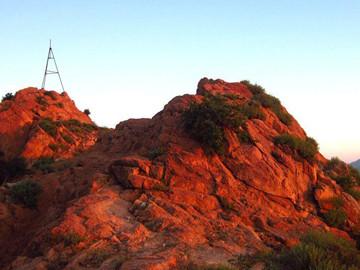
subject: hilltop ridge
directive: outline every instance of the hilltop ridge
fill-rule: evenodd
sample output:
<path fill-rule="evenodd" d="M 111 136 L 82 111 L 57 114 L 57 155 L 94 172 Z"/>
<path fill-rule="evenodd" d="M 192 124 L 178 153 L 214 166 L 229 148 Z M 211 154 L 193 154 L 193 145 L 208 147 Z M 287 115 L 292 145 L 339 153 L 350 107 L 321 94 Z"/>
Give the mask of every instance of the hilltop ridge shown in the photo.
<path fill-rule="evenodd" d="M 96 136 L 95 133 L 96 128 L 89 116 L 77 109 L 74 102 L 69 97 L 66 92 L 60 94 L 55 91 L 48 91 L 31 87 L 18 91 L 15 95 L 4 100 L 0 105 L 0 150 L 6 158 L 13 158 L 17 156 L 22 156 L 28 159 L 36 159 L 43 156 L 52 157 L 70 157 L 77 151 L 86 149 L 95 143 Z"/>
<path fill-rule="evenodd" d="M 204 78 L 199 82 L 195 95 L 176 96 L 158 113 L 150 119 L 131 119 L 119 123 L 113 131 L 89 133 L 92 145 L 75 156 L 65 155 L 68 163 L 66 168 L 55 162 L 51 171 L 37 172 L 26 175 L 41 186 L 43 190 L 38 197 L 37 210 L 29 209 L 11 200 L 11 186 L 0 188 L 0 238 L 3 244 L 0 248 L 1 266 L 5 269 L 109 269 L 133 270 L 197 269 L 190 267 L 221 265 L 239 267 L 241 255 L 249 255 L 268 250 L 278 251 L 298 244 L 303 233 L 314 230 L 329 232 L 355 243 L 360 227 L 360 205 L 356 193 L 359 187 L 360 175 L 338 159 L 327 160 L 319 153 L 316 141 L 309 137 L 278 99 L 266 93 L 262 87 L 246 81 L 232 83 Z M 92 121 L 74 108 L 75 115 L 52 115 L 54 121 L 66 121 L 73 118 L 90 125 Z M 61 136 L 61 130 L 57 130 L 56 137 Z M 37 144 L 43 144 L 45 140 L 37 140 Z"/>

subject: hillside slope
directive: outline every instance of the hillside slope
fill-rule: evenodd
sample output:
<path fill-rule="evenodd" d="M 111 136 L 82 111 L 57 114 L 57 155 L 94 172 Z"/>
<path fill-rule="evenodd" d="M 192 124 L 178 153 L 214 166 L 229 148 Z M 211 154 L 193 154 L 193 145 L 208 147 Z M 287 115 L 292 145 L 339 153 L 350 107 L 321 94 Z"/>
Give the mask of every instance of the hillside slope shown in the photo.
<path fill-rule="evenodd" d="M 328 161 L 318 152 L 316 142 L 310 138 L 291 115 L 282 107 L 277 99 L 266 94 L 262 88 L 245 81 L 241 83 L 228 83 L 221 80 L 205 79 L 200 80 L 196 95 L 179 96 L 170 101 L 163 110 L 150 119 L 133 119 L 119 123 L 115 130 L 102 133 L 93 147 L 69 160 L 70 165 L 49 173 L 38 173 L 26 176 L 40 184 L 43 189 L 36 210 L 28 209 L 12 202 L 9 188 L 1 188 L 0 193 L 0 238 L 2 242 L 0 249 L 1 263 L 5 269 L 183 269 L 191 263 L 198 265 L 226 264 L 240 254 L 249 254 L 269 248 L 276 250 L 296 244 L 302 233 L 314 229 L 332 232 L 348 239 L 355 236 L 360 224 L 360 204 L 350 193 L 350 187 L 339 184 L 340 177 L 347 177 L 357 185 L 360 177 L 338 160 Z M 347 217 L 341 224 L 329 224 L 328 215 L 335 208 Z M 340 207 L 333 203 L 335 199 L 342 202 Z M 55 162 L 54 167 L 61 166 Z"/>

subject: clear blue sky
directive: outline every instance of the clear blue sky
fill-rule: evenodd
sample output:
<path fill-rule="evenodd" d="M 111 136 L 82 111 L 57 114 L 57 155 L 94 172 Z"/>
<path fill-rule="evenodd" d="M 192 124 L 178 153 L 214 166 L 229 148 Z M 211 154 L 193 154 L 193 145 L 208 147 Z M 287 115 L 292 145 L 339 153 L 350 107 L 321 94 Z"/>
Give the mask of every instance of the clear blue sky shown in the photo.
<path fill-rule="evenodd" d="M 360 111 L 359 101 L 360 65 L 360 1 L 354 0 L 252 1 L 151 0 L 135 1 L 70 1 L 0 0 L 0 95 L 29 86 L 40 86 L 48 47 L 48 40 L 52 37 L 54 50 L 66 90 L 81 109 L 89 108 L 97 124 L 113 127 L 119 122 L 129 118 L 150 117 L 161 109 L 172 97 L 186 93 L 194 93 L 199 79 L 204 76 L 232 81 L 247 79 L 262 85 L 272 94 L 279 97 L 287 108 L 299 121 L 309 134 L 319 141 L 322 152 L 328 157 L 337 155 L 348 161 L 360 158 L 360 128 L 358 122 Z M 49 88 L 60 89 L 54 80 L 49 83 Z"/>

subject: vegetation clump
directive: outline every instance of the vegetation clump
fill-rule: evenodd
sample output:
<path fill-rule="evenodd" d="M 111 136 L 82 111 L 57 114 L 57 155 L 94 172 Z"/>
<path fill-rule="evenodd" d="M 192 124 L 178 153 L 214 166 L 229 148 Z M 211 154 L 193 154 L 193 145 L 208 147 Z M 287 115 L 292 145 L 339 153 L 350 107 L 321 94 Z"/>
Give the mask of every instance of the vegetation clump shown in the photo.
<path fill-rule="evenodd" d="M 51 136 L 54 137 L 56 136 L 57 132 L 57 123 L 51 119 L 49 118 L 44 118 L 46 119 L 42 119 L 39 123 L 40 128 L 42 129 Z"/>
<path fill-rule="evenodd" d="M 253 95 L 252 99 L 262 105 L 263 107 L 268 108 L 276 115 L 281 122 L 288 126 L 291 124 L 292 120 L 291 116 L 283 109 L 281 103 L 279 99 L 271 95 L 267 94 L 264 88 L 259 85 L 255 84 L 251 84 L 249 81 L 245 80 L 246 81 L 241 81 L 242 85 L 243 83 Z"/>
<path fill-rule="evenodd" d="M 92 132 L 98 129 L 95 125 L 87 123 L 83 123 L 75 119 L 71 119 L 63 121 L 53 121 L 53 120 L 49 118 L 45 118 L 45 119 L 40 120 L 39 124 L 40 128 L 41 128 L 52 137 L 56 137 L 57 133 L 58 127 L 64 126 L 72 132 L 78 134 L 80 134 L 86 132 Z M 63 138 L 67 143 L 72 144 L 74 143 L 74 139 L 68 136 L 69 135 L 61 134 Z"/>
<path fill-rule="evenodd" d="M 87 132 L 91 132 L 97 130 L 97 128 L 95 125 L 87 123 L 83 123 L 78 120 L 74 119 L 68 119 L 70 120 L 62 121 L 61 124 L 62 124 L 72 132 L 80 134 L 78 133 L 80 133 L 84 131 Z"/>
<path fill-rule="evenodd" d="M 49 173 L 54 172 L 53 163 L 54 163 L 54 159 L 51 157 L 42 157 L 35 161 L 35 162 L 32 167 L 37 170 L 39 170 L 45 173 Z"/>
<path fill-rule="evenodd" d="M 43 96 L 37 96 L 36 98 L 36 102 L 40 105 L 45 107 L 48 106 L 48 102 L 46 100 Z"/>
<path fill-rule="evenodd" d="M 344 210 L 340 207 L 336 207 L 326 212 L 323 216 L 324 216 L 324 220 L 328 225 L 332 227 L 343 228 L 344 225 L 348 217 Z"/>
<path fill-rule="evenodd" d="M 340 197 L 334 197 L 329 200 L 329 202 L 333 208 L 329 210 L 325 213 L 323 215 L 324 220 L 328 225 L 332 227 L 336 227 L 342 229 L 344 226 L 347 219 L 348 218 L 346 213 L 343 208 L 344 204 L 344 200 Z"/>
<path fill-rule="evenodd" d="M 5 96 L 2 97 L 2 102 L 5 101 L 13 100 L 15 96 L 13 95 L 15 94 L 10 93 L 6 93 Z"/>
<path fill-rule="evenodd" d="M 231 104 L 225 96 L 217 95 L 206 95 L 202 103 L 192 103 L 189 108 L 183 114 L 185 128 L 188 133 L 202 144 L 207 152 L 215 152 L 219 154 L 223 154 L 225 149 L 226 140 L 224 131 L 225 127 L 238 133 L 238 128 L 245 123 L 247 119 L 261 118 L 260 108 L 256 104 L 242 106 L 237 104 Z"/>
<path fill-rule="evenodd" d="M 64 108 L 64 104 L 62 102 L 59 102 L 55 103 L 55 107 L 56 106 L 59 108 Z"/>
<path fill-rule="evenodd" d="M 49 96 L 52 100 L 56 100 L 57 99 L 54 92 L 50 91 L 45 91 L 44 95 Z"/>
<path fill-rule="evenodd" d="M 274 159 L 278 162 L 282 164 L 286 164 L 286 162 L 283 156 L 277 151 L 272 151 L 271 154 L 273 158 L 274 156 Z"/>
<path fill-rule="evenodd" d="M 59 145 L 57 144 L 51 143 L 47 146 L 54 152 L 57 152 L 59 148 Z"/>
<path fill-rule="evenodd" d="M 23 205 L 28 208 L 36 208 L 37 206 L 38 198 L 39 196 L 42 191 L 42 187 L 37 182 L 30 180 L 26 180 L 19 182 L 14 185 L 10 188 L 10 194 L 11 198 L 15 203 L 19 203 Z"/>
<path fill-rule="evenodd" d="M 280 270 L 302 270 L 306 269 L 327 270 L 352 270 L 359 269 L 360 265 L 360 254 L 353 243 L 329 233 L 316 231 L 312 231 L 303 236 L 299 244 L 290 249 L 286 249 L 277 254 L 272 252 L 255 254 L 254 256 L 240 256 L 234 263 L 235 265 L 248 269 L 256 263 L 262 261 L 265 265 L 265 269 Z"/>
<path fill-rule="evenodd" d="M 360 199 L 360 191 L 352 188 L 346 191 L 346 192 L 352 196 L 353 198 L 359 201 Z"/>
<path fill-rule="evenodd" d="M 357 200 L 360 200 L 360 191 L 354 188 L 360 185 L 360 174 L 358 170 L 348 165 L 337 157 L 334 157 L 329 160 L 324 169 L 328 176 L 332 178 L 342 187 L 344 191 L 351 195 L 351 196 Z"/>
<path fill-rule="evenodd" d="M 237 136 L 240 143 L 250 144 L 254 144 L 254 140 L 251 136 L 247 130 L 241 130 L 237 132 Z"/>
<path fill-rule="evenodd" d="M 72 246 L 76 245 L 85 240 L 85 238 L 79 234 L 75 232 L 72 231 L 65 234 L 61 235 L 60 234 L 57 238 L 58 240 L 63 242 L 65 246 Z"/>
<path fill-rule="evenodd" d="M 304 158 L 308 160 L 312 160 L 319 149 L 318 146 L 317 142 L 312 138 L 308 137 L 306 139 L 302 139 L 292 135 L 288 134 L 283 134 L 274 138 L 274 141 L 275 145 L 280 146 L 284 146 L 288 147 L 293 151 L 298 154 L 303 158 Z"/>
<path fill-rule="evenodd" d="M 258 102 L 251 101 L 247 103 L 246 103 L 242 106 L 241 107 L 241 112 L 245 115 L 247 119 L 256 119 L 265 120 L 265 114 L 262 112 L 261 107 Z"/>
<path fill-rule="evenodd" d="M 346 163 L 341 160 L 340 158 L 336 157 L 332 157 L 327 163 L 324 169 L 327 171 L 338 170 L 342 170 L 340 171 L 346 170 Z"/>
<path fill-rule="evenodd" d="M 62 133 L 61 136 L 64 140 L 66 143 L 70 144 L 74 144 L 75 142 L 74 140 L 70 135 Z"/>

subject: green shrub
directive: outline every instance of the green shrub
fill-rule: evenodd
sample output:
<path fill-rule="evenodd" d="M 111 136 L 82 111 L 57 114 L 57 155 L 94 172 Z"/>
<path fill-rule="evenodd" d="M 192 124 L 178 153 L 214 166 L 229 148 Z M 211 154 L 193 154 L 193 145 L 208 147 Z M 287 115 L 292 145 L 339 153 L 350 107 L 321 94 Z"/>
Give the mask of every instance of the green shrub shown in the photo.
<path fill-rule="evenodd" d="M 82 128 L 87 132 L 91 132 L 97 130 L 98 128 L 97 126 L 92 124 L 86 123 L 82 123 Z"/>
<path fill-rule="evenodd" d="M 352 243 L 342 238 L 336 236 L 330 233 L 312 231 L 303 236 L 299 244 L 289 249 L 285 249 L 278 254 L 273 253 L 263 254 L 252 256 L 252 261 L 250 265 L 260 262 L 265 263 L 265 269 L 290 270 L 308 270 L 352 270 L 359 269 L 360 265 L 360 257 L 359 252 Z M 234 261 L 237 265 L 242 267 L 239 261 Z M 249 259 L 244 261 L 249 263 Z M 240 262 L 245 260 L 243 258 Z"/>
<path fill-rule="evenodd" d="M 80 133 L 81 131 L 81 122 L 75 119 L 69 119 L 71 120 L 62 121 L 62 124 L 72 132 L 76 133 Z"/>
<path fill-rule="evenodd" d="M 33 164 L 33 168 L 41 171 L 45 173 L 49 173 L 54 172 L 53 163 L 54 163 L 54 159 L 51 157 L 41 157 Z"/>
<path fill-rule="evenodd" d="M 353 188 L 360 185 L 360 174 L 358 170 L 348 165 L 343 161 L 336 157 L 332 157 L 328 162 L 324 168 L 325 172 L 332 178 L 337 182 L 337 184 L 341 186 L 343 190 L 352 196 L 358 201 L 360 198 L 360 192 Z"/>
<path fill-rule="evenodd" d="M 245 115 L 247 119 L 256 119 L 265 120 L 265 115 L 261 110 L 261 106 L 256 102 L 247 102 L 249 103 L 245 103 L 242 107 L 241 105 L 241 112 Z"/>
<path fill-rule="evenodd" d="M 59 236 L 59 240 L 63 242 L 65 246 L 71 246 L 76 245 L 85 240 L 84 237 L 75 232 L 69 232 L 65 234 Z"/>
<path fill-rule="evenodd" d="M 91 113 L 89 109 L 85 109 L 84 112 L 86 115 L 90 115 Z"/>
<path fill-rule="evenodd" d="M 344 225 L 347 219 L 347 215 L 343 209 L 339 207 L 337 207 L 328 211 L 323 215 L 324 219 L 324 220 L 329 226 L 339 228 L 343 228 Z"/>
<path fill-rule="evenodd" d="M 205 120 L 202 122 L 198 121 L 193 124 L 192 129 L 188 128 L 188 129 L 191 133 L 193 137 L 200 141 L 205 147 L 206 152 L 210 152 L 214 151 L 219 154 L 223 154 L 225 150 L 225 137 L 223 129 L 217 125 L 211 120 Z M 194 131 L 197 130 L 197 132 Z"/>
<path fill-rule="evenodd" d="M 272 151 L 271 154 L 275 159 L 276 161 L 282 164 L 285 164 L 286 163 L 283 157 L 280 153 L 276 151 Z"/>
<path fill-rule="evenodd" d="M 6 93 L 5 96 L 2 97 L 2 102 L 5 101 L 9 100 L 13 100 L 15 96 L 11 93 Z"/>
<path fill-rule="evenodd" d="M 94 125 L 89 123 L 82 123 L 79 121 L 75 119 L 69 119 L 71 120 L 62 121 L 61 124 L 62 124 L 72 132 L 75 133 L 79 134 L 83 132 L 83 131 L 87 132 L 91 132 L 96 130 L 98 129 L 97 126 Z"/>
<path fill-rule="evenodd" d="M 317 152 L 318 152 L 318 145 L 316 141 L 312 138 L 308 137 L 304 140 L 289 134 L 284 134 L 278 136 L 274 138 L 274 141 L 275 145 L 286 146 L 297 153 L 302 157 L 309 160 L 312 160 Z"/>
<path fill-rule="evenodd" d="M 62 133 L 61 135 L 62 137 L 65 141 L 66 142 L 69 144 L 73 144 L 75 143 L 74 139 L 70 136 L 66 134 Z"/>
<path fill-rule="evenodd" d="M 281 103 L 279 99 L 266 93 L 265 89 L 259 85 L 255 84 L 255 85 L 250 83 L 249 81 L 245 80 L 246 81 L 241 81 L 242 85 L 243 83 L 253 95 L 253 100 L 261 104 L 263 107 L 268 108 L 273 111 L 273 112 L 278 118 L 281 122 L 288 126 L 291 124 L 292 120 L 291 116 L 283 109 Z"/>
<path fill-rule="evenodd" d="M 45 132 L 49 134 L 50 136 L 55 137 L 57 133 L 57 126 L 56 122 L 53 121 L 49 118 L 45 118 L 47 119 L 42 119 L 39 123 L 40 128 L 42 128 Z"/>
<path fill-rule="evenodd" d="M 261 94 L 254 95 L 254 100 L 255 100 L 260 103 L 260 104 L 266 108 L 279 108 L 281 107 L 281 103 L 279 99 L 275 97 L 268 94 L 263 93 Z"/>
<path fill-rule="evenodd" d="M 54 92 L 50 91 L 45 91 L 44 95 L 49 96 L 52 100 L 56 100 L 57 99 Z"/>
<path fill-rule="evenodd" d="M 244 84 L 253 95 L 260 95 L 265 94 L 265 90 L 262 86 L 255 84 L 250 83 L 250 81 L 246 80 L 241 81 L 240 83 Z"/>
<path fill-rule="evenodd" d="M 236 269 L 252 269 L 252 267 L 256 264 L 261 262 L 265 265 L 265 269 L 268 270 L 280 270 L 281 268 L 280 269 L 277 262 L 276 264 L 276 255 L 274 252 L 267 250 L 262 250 L 264 251 L 259 251 L 254 254 L 239 255 L 233 259 L 229 260 L 231 264 L 237 267 Z"/>
<path fill-rule="evenodd" d="M 17 183 L 10 188 L 10 195 L 12 200 L 16 203 L 20 203 L 29 208 L 36 208 L 37 204 L 38 198 L 42 190 L 41 186 L 38 183 L 31 180 L 26 180 Z"/>
<path fill-rule="evenodd" d="M 56 144 L 52 143 L 48 145 L 50 149 L 54 152 L 58 152 L 57 151 L 59 148 L 60 147 Z"/>
<path fill-rule="evenodd" d="M 338 208 L 340 208 L 344 206 L 344 200 L 340 197 L 334 197 L 330 199 L 330 203 L 331 203 L 333 207 Z"/>
<path fill-rule="evenodd" d="M 330 226 L 332 227 L 343 228 L 347 219 L 347 215 L 345 211 L 344 211 L 342 207 L 344 206 L 344 200 L 340 197 L 333 197 L 328 201 L 332 204 L 333 208 L 333 209 L 330 210 L 323 214 L 324 221 Z"/>
<path fill-rule="evenodd" d="M 55 105 L 59 108 L 64 108 L 64 107 L 63 103 L 59 102 L 58 101 Z"/>
<path fill-rule="evenodd" d="M 254 142 L 253 138 L 252 138 L 247 130 L 241 130 L 236 133 L 237 135 L 237 137 L 240 143 L 249 144 L 254 144 Z"/>
<path fill-rule="evenodd" d="M 300 244 L 291 250 L 282 254 L 280 258 L 281 264 L 288 266 L 295 270 L 310 269 L 325 270 L 334 269 L 332 270 L 349 269 L 352 267 L 357 270 L 360 265 L 360 259 L 359 252 L 352 243 L 342 238 L 336 236 L 330 233 L 326 233 L 313 231 L 303 237 Z"/>
<path fill-rule="evenodd" d="M 324 169 L 328 171 L 333 170 L 340 167 L 342 168 L 346 168 L 346 163 L 342 161 L 342 160 L 337 157 L 332 157 L 327 163 Z"/>
<path fill-rule="evenodd" d="M 70 120 L 66 120 L 62 122 L 64 126 L 69 127 L 74 126 L 81 127 L 81 122 L 79 120 L 75 119 L 68 119 Z"/>
<path fill-rule="evenodd" d="M 345 191 L 349 194 L 355 199 L 359 201 L 360 201 L 360 191 L 352 188 L 349 189 Z"/>
<path fill-rule="evenodd" d="M 310 159 L 308 158 L 312 159 L 316 154 L 319 150 L 318 144 L 315 139 L 311 138 L 312 137 L 308 137 L 304 140 L 306 141 L 301 141 L 298 147 L 298 150 L 300 154 L 303 158 Z"/>
<path fill-rule="evenodd" d="M 349 166 L 349 173 L 351 178 L 352 176 L 355 185 L 360 185 L 360 174 L 359 170 L 351 166 Z"/>
<path fill-rule="evenodd" d="M 227 99 L 224 97 L 219 95 L 215 96 L 207 95 L 202 103 L 192 103 L 189 108 L 183 114 L 185 128 L 188 133 L 202 144 L 207 152 L 215 152 L 220 154 L 224 153 L 225 146 L 226 140 L 225 142 L 224 128 L 236 129 L 245 122 L 246 117 L 242 112 L 241 106 L 227 103 Z"/>
<path fill-rule="evenodd" d="M 48 106 L 48 103 L 45 98 L 41 96 L 37 96 L 36 98 L 36 102 L 40 105 L 45 107 Z"/>
<path fill-rule="evenodd" d="M 355 184 L 353 180 L 350 176 L 337 176 L 339 177 L 334 177 L 334 178 L 338 185 L 339 184 L 344 190 L 348 190 L 352 188 Z"/>

